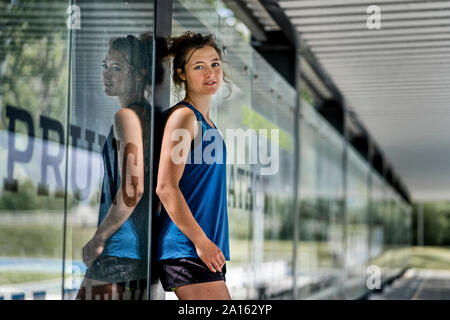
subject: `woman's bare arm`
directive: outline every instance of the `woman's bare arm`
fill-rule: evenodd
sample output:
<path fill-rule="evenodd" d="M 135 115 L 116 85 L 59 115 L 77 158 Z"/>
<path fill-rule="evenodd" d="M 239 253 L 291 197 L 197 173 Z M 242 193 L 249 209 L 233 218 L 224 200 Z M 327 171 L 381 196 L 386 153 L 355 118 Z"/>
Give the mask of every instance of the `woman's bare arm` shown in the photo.
<path fill-rule="evenodd" d="M 144 160 L 143 151 L 142 130 L 140 120 L 137 114 L 132 110 L 128 108 L 123 108 L 117 112 L 114 118 L 114 129 L 118 152 L 118 164 L 119 174 L 121 178 L 121 186 L 117 192 L 107 214 L 98 228 L 94 236 L 86 245 L 83 249 L 83 259 L 88 267 L 100 254 L 103 250 L 106 240 L 112 236 L 123 224 L 129 217 L 142 197 L 144 190 Z"/>

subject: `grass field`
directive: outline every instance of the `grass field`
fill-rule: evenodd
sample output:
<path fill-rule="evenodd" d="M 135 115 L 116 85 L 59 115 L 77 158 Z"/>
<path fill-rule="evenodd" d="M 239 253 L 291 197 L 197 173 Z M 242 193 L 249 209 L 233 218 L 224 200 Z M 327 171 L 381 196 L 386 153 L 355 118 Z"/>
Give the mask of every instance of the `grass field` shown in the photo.
<path fill-rule="evenodd" d="M 14 284 L 31 282 L 44 280 L 61 279 L 61 273 L 48 273 L 40 272 L 18 271 L 0 271 L 0 285 L 9 284 Z"/>
<path fill-rule="evenodd" d="M 411 267 L 415 268 L 424 269 L 446 269 L 450 270 L 450 247 L 412 247 L 411 254 L 411 260 L 410 258 Z"/>
<path fill-rule="evenodd" d="M 18 257 L 56 259 L 62 259 L 63 229 L 58 223 L 32 225 L 18 224 L 0 225 L 0 257 Z M 325 242 L 310 242 L 300 242 L 297 247 L 299 263 L 297 267 L 306 269 L 310 268 L 314 269 L 328 267 L 334 267 L 336 263 L 333 259 L 329 244 Z M 413 247 L 407 251 L 411 252 L 410 267 L 421 269 L 450 269 L 450 247 Z M 78 226 L 73 226 L 67 229 L 66 257 L 70 257 L 75 260 L 81 260 L 81 250 L 95 231 L 96 227 Z M 271 240 L 265 240 L 263 246 L 263 261 L 277 261 L 281 260 L 292 263 L 293 241 Z M 35 281 L 60 277 L 60 274 L 10 270 L 0 270 L 0 284 L 15 283 Z M 254 243 L 243 240 L 232 239 L 230 241 L 232 264 L 237 265 L 245 264 L 252 260 Z M 388 266 L 391 260 L 399 259 L 407 252 L 400 250 L 389 250 L 371 263 Z"/>

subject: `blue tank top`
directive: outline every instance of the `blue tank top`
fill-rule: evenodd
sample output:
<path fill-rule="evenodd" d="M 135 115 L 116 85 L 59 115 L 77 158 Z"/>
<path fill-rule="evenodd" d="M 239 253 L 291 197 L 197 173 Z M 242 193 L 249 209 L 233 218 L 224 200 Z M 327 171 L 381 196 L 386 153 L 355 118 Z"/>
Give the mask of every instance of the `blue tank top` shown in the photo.
<path fill-rule="evenodd" d="M 199 111 L 186 101 L 183 101 L 166 111 L 166 118 L 175 107 L 181 104 L 187 106 L 194 112 L 197 119 L 202 125 L 202 142 L 195 147 L 191 147 L 189 160 L 185 167 L 179 185 L 181 191 L 194 217 L 208 238 L 218 246 L 224 255 L 226 260 L 230 260 L 226 188 L 226 146 L 218 130 L 210 126 Z M 157 252 L 158 260 L 182 258 L 199 258 L 194 245 L 179 229 L 172 221 L 162 205 L 161 216 L 161 228 L 158 239 Z M 194 161 L 195 153 L 201 151 L 205 156 L 199 161 Z"/>
<path fill-rule="evenodd" d="M 149 205 L 149 190 L 147 190 L 149 173 L 149 156 L 147 151 L 149 147 L 149 120 L 148 113 L 150 106 L 144 102 L 136 102 L 127 107 L 135 111 L 138 115 L 141 122 L 143 140 L 144 154 L 144 194 L 129 217 L 117 231 L 106 241 L 104 250 L 101 255 L 146 260 L 147 254 L 148 228 Z M 117 146 L 113 126 L 112 126 L 103 146 L 102 153 L 104 172 L 100 207 L 99 212 L 98 226 L 102 223 L 121 185 L 121 179 L 119 173 Z"/>

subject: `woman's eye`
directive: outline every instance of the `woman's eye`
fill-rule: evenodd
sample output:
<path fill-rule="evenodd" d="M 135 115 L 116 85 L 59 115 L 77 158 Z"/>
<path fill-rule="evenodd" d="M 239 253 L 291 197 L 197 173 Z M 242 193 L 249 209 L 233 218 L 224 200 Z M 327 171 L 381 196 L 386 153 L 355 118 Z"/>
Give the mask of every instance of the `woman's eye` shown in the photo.
<path fill-rule="evenodd" d="M 105 64 L 103 64 L 101 65 L 104 70 L 106 70 L 107 69 L 107 65 Z"/>
<path fill-rule="evenodd" d="M 120 71 L 122 70 L 118 67 L 113 67 L 113 70 L 116 71 Z"/>
<path fill-rule="evenodd" d="M 198 66 L 197 66 L 193 69 L 198 70 L 200 70 L 204 67 L 200 65 Z"/>
<path fill-rule="evenodd" d="M 218 62 L 214 63 L 211 65 L 214 67 L 219 67 L 220 65 L 220 63 L 216 63 Z"/>

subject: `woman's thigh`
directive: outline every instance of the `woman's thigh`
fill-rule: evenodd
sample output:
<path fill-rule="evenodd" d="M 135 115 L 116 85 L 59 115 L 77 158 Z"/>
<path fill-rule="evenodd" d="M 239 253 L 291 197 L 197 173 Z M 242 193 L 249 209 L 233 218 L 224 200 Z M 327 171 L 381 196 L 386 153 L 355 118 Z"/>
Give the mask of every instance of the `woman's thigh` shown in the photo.
<path fill-rule="evenodd" d="M 146 293 L 146 280 L 136 281 L 130 281 L 127 285 L 125 282 L 117 283 L 108 283 L 88 278 L 85 277 L 76 296 L 76 300 L 141 300 L 145 299 Z"/>
<path fill-rule="evenodd" d="M 181 286 L 175 289 L 175 293 L 180 300 L 232 300 L 227 287 L 223 280 L 218 281 L 214 281 L 201 283 L 192 284 Z"/>
<path fill-rule="evenodd" d="M 105 300 L 114 299 L 114 297 L 118 293 L 117 286 L 111 283 L 107 283 L 105 282 L 87 278 L 85 277 L 76 296 L 76 300 Z"/>

